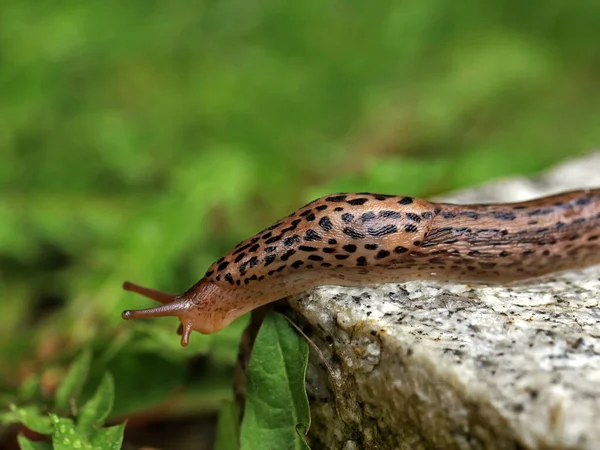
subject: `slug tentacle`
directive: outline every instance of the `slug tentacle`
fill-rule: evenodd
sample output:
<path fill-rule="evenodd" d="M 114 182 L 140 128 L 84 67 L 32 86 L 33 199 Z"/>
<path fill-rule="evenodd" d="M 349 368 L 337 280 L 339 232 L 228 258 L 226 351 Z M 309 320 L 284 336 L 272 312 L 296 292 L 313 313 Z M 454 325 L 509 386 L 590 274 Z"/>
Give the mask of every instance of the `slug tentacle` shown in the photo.
<path fill-rule="evenodd" d="M 164 304 L 153 309 L 123 312 L 123 318 L 178 316 L 181 322 L 182 345 L 187 345 L 192 329 L 206 334 L 218 331 L 243 314 L 264 304 L 325 284 L 350 286 L 419 279 L 481 283 L 502 283 L 538 277 L 546 274 L 600 263 L 600 189 L 572 192 L 521 203 L 474 205 L 436 204 L 414 198 L 362 193 L 329 195 L 316 200 L 238 245 L 212 265 L 199 282 L 183 294 L 169 294 L 125 282 L 124 289 L 135 292 Z"/>
<path fill-rule="evenodd" d="M 143 296 L 159 302 L 165 304 L 173 302 L 177 298 L 177 294 L 172 294 L 159 291 L 151 288 L 143 287 L 131 282 L 127 281 L 123 283 L 123 290 L 128 291 L 135 292 Z"/>

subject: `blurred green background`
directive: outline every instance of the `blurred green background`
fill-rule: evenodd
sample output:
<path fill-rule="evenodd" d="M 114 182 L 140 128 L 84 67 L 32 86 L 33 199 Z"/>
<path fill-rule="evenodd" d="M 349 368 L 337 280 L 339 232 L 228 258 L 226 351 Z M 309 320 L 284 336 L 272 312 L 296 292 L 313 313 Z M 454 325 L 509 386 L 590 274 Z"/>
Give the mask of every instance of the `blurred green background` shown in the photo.
<path fill-rule="evenodd" d="M 125 279 L 169 291 L 184 291 L 200 278 L 210 263 L 243 239 L 319 195 L 339 191 L 368 191 L 426 196 L 512 174 L 536 172 L 564 158 L 589 151 L 600 144 L 600 2 L 545 0 L 432 1 L 326 2 L 314 0 L 290 2 L 242 0 L 168 1 L 40 1 L 6 0 L 0 6 L 0 394 L 1 403 L 32 397 L 39 404 L 49 396 L 75 353 L 85 347 L 93 348 L 96 377 L 107 367 L 115 376 L 117 387 L 115 421 L 130 416 L 127 440 L 184 449 L 188 427 L 211 439 L 215 411 L 222 399 L 231 397 L 231 374 L 243 321 L 214 336 L 193 335 L 190 348 L 180 349 L 175 320 L 129 323 L 120 320 L 121 310 L 148 306 L 150 302 L 120 290 Z M 14 430 L 3 430 L 8 443 Z M 31 394 L 39 384 L 42 394 Z"/>

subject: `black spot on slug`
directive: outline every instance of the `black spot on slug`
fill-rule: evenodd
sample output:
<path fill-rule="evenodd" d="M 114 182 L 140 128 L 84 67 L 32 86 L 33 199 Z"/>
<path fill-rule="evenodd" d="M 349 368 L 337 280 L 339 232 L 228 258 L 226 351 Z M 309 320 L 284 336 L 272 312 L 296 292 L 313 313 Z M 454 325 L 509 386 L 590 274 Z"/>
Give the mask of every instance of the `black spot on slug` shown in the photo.
<path fill-rule="evenodd" d="M 283 222 L 278 222 L 274 224 L 267 229 L 269 230 L 273 230 L 283 225 Z"/>
<path fill-rule="evenodd" d="M 337 244 L 337 240 L 332 238 L 328 240 L 328 244 L 330 245 L 334 245 Z"/>
<path fill-rule="evenodd" d="M 590 204 L 592 200 L 590 197 L 581 197 L 575 201 L 575 204 L 579 206 L 582 206 Z"/>
<path fill-rule="evenodd" d="M 234 283 L 234 281 L 232 275 L 229 273 L 227 273 L 224 277 L 224 279 L 230 283 L 232 286 Z"/>
<path fill-rule="evenodd" d="M 369 200 L 366 198 L 355 198 L 357 199 L 348 200 L 347 203 L 354 206 L 357 206 L 365 204 Z"/>
<path fill-rule="evenodd" d="M 367 261 L 365 257 L 363 256 L 361 256 L 357 258 L 357 265 L 360 266 L 365 266 L 367 265 Z"/>
<path fill-rule="evenodd" d="M 307 259 L 315 261 L 323 261 L 324 258 L 318 255 L 310 254 Z"/>
<path fill-rule="evenodd" d="M 532 217 L 533 216 L 546 215 L 550 214 L 554 212 L 554 209 L 550 208 L 546 208 L 548 209 L 536 209 L 532 211 L 528 212 L 528 216 Z"/>
<path fill-rule="evenodd" d="M 354 220 L 354 215 L 353 215 L 349 213 L 346 213 L 341 216 L 343 221 L 347 223 L 352 222 L 350 221 Z"/>
<path fill-rule="evenodd" d="M 338 195 L 334 196 L 331 196 L 326 198 L 325 200 L 331 202 L 341 202 L 346 200 L 347 195 Z"/>
<path fill-rule="evenodd" d="M 232 254 L 236 254 L 245 250 L 252 245 L 249 243 L 241 247 L 240 247 L 233 252 Z"/>
<path fill-rule="evenodd" d="M 296 250 L 292 249 L 291 249 L 286 252 L 286 253 L 281 256 L 281 260 L 283 261 L 287 261 L 290 257 L 296 253 Z"/>
<path fill-rule="evenodd" d="M 398 203 L 404 205 L 408 205 L 413 203 L 413 199 L 410 197 L 405 197 L 398 201 Z"/>
<path fill-rule="evenodd" d="M 282 237 L 282 235 L 278 235 L 271 238 L 264 242 L 267 244 L 270 244 L 279 241 Z"/>
<path fill-rule="evenodd" d="M 480 219 L 481 215 L 479 213 L 471 211 L 464 211 L 460 213 L 460 215 L 476 220 Z"/>
<path fill-rule="evenodd" d="M 386 250 L 380 250 L 377 254 L 375 258 L 379 260 L 387 257 L 390 255 L 390 252 Z"/>
<path fill-rule="evenodd" d="M 418 229 L 418 227 L 414 224 L 407 224 L 404 229 L 407 232 L 412 233 L 417 231 Z"/>
<path fill-rule="evenodd" d="M 301 260 L 298 260 L 294 262 L 291 265 L 292 268 L 297 269 L 302 265 L 305 263 Z"/>
<path fill-rule="evenodd" d="M 366 212 L 361 215 L 361 221 L 364 222 L 370 221 L 376 218 L 376 215 L 372 212 Z"/>
<path fill-rule="evenodd" d="M 274 254 L 270 254 L 266 256 L 264 260 L 264 267 L 266 267 L 272 263 L 273 263 L 276 258 L 276 255 Z"/>
<path fill-rule="evenodd" d="M 354 239 L 361 239 L 365 237 L 365 235 L 351 228 L 347 227 L 343 229 L 343 233 L 349 236 Z"/>
<path fill-rule="evenodd" d="M 229 265 L 229 261 L 225 261 L 220 264 L 219 265 L 217 269 L 218 271 L 222 271 L 223 270 Z"/>
<path fill-rule="evenodd" d="M 296 243 L 300 241 L 300 236 L 298 235 L 293 235 L 283 240 L 283 244 L 286 246 L 291 246 Z"/>
<path fill-rule="evenodd" d="M 321 218 L 319 222 L 319 226 L 325 231 L 330 231 L 333 229 L 333 225 L 330 220 L 328 216 L 325 216 Z"/>
<path fill-rule="evenodd" d="M 390 210 L 384 210 L 379 212 L 379 216 L 385 218 L 401 219 L 401 214 L 398 212 Z"/>
<path fill-rule="evenodd" d="M 421 219 L 417 214 L 413 213 L 408 213 L 406 214 L 408 219 L 418 223 L 419 221 L 420 223 Z"/>
<path fill-rule="evenodd" d="M 347 244 L 349 245 L 344 245 L 343 248 L 344 250 L 349 252 L 352 253 L 356 251 L 357 250 L 357 246 L 352 244 Z"/>
<path fill-rule="evenodd" d="M 333 211 L 340 212 L 344 210 L 344 208 L 342 207 L 337 207 L 333 209 L 335 210 Z"/>
<path fill-rule="evenodd" d="M 321 240 L 321 236 L 313 230 L 311 229 L 309 229 L 306 233 L 304 237 L 304 240 L 309 241 L 319 241 Z"/>
<path fill-rule="evenodd" d="M 328 248 L 324 248 L 321 250 L 325 253 L 330 254 L 335 253 L 336 249 L 335 248 L 331 248 L 327 247 Z"/>
<path fill-rule="evenodd" d="M 368 228 L 368 232 L 370 236 L 376 237 L 380 237 L 389 234 L 397 232 L 398 230 L 396 225 L 393 225 L 389 224 L 379 228 Z"/>
<path fill-rule="evenodd" d="M 335 257 L 337 260 L 343 260 L 349 258 L 349 255 L 345 254 L 339 254 L 335 255 Z"/>
<path fill-rule="evenodd" d="M 237 263 L 242 260 L 245 256 L 246 254 L 243 252 L 241 253 L 235 258 L 234 262 Z"/>
<path fill-rule="evenodd" d="M 494 211 L 496 212 L 492 212 L 492 216 L 497 219 L 503 220 L 512 221 L 516 219 L 516 215 L 515 214 L 511 212 L 499 211 Z"/>
<path fill-rule="evenodd" d="M 320 205 L 315 208 L 315 209 L 319 211 L 322 211 L 328 208 L 328 206 L 326 205 Z"/>
<path fill-rule="evenodd" d="M 273 246 L 268 246 L 270 247 L 266 247 L 264 250 L 265 253 L 271 253 L 277 249 L 277 247 Z"/>
<path fill-rule="evenodd" d="M 378 248 L 378 244 L 365 244 L 365 249 L 370 250 L 374 250 Z"/>
<path fill-rule="evenodd" d="M 317 250 L 317 248 L 316 247 L 301 245 L 298 248 L 298 250 L 306 252 L 313 252 Z"/>
<path fill-rule="evenodd" d="M 394 252 L 400 254 L 404 253 L 408 251 L 408 249 L 402 246 L 397 246 L 396 248 L 395 246 Z"/>

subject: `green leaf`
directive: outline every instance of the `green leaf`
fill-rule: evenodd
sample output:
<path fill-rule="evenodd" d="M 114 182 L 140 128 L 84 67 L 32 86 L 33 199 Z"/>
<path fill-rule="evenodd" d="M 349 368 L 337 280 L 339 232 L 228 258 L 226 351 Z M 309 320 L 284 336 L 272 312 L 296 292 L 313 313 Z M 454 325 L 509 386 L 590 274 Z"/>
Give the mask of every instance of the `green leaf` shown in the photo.
<path fill-rule="evenodd" d="M 239 439 L 239 410 L 234 402 L 228 401 L 223 403 L 220 409 L 217 427 L 216 440 L 214 450 L 239 450 L 240 446 Z"/>
<path fill-rule="evenodd" d="M 56 391 L 55 400 L 57 408 L 67 410 L 71 399 L 75 399 L 79 396 L 87 378 L 91 362 L 91 352 L 86 350 L 80 354 L 72 364 L 64 379 Z"/>
<path fill-rule="evenodd" d="M 38 394 L 40 390 L 41 380 L 41 376 L 38 374 L 33 374 L 26 378 L 21 384 L 19 388 L 19 394 L 18 398 L 23 401 L 31 400 L 35 398 Z"/>
<path fill-rule="evenodd" d="M 241 449 L 250 450 L 266 448 L 307 449 L 303 436 L 308 430 L 310 423 L 309 406 L 305 391 L 305 377 L 308 358 L 308 346 L 304 339 L 295 332 L 284 317 L 271 312 L 266 317 L 257 336 L 249 365 L 247 394 L 244 418 L 241 428 Z"/>
<path fill-rule="evenodd" d="M 71 419 L 60 417 L 50 413 L 50 418 L 54 427 L 54 431 L 52 437 L 53 450 L 85 450 L 94 448 L 88 440 L 86 436 L 77 431 L 73 422 Z"/>
<path fill-rule="evenodd" d="M 77 427 L 79 431 L 85 433 L 94 426 L 100 427 L 112 409 L 114 398 L 114 380 L 110 374 L 106 373 L 92 398 L 87 401 L 80 410 L 77 421 Z"/>
<path fill-rule="evenodd" d="M 20 423 L 31 430 L 41 434 L 51 434 L 53 429 L 52 425 L 48 416 L 40 411 L 39 407 L 35 406 L 17 407 L 15 404 L 10 406 L 11 411 L 5 413 L 0 416 L 0 421 L 4 423 Z"/>
<path fill-rule="evenodd" d="M 188 369 L 184 361 L 175 362 L 162 358 L 158 355 L 147 353 L 143 354 L 127 349 L 118 354 L 107 364 L 107 368 L 115 379 L 115 399 L 112 414 L 126 416 L 153 406 L 164 401 L 172 393 L 181 388 L 185 383 L 185 376 Z"/>
<path fill-rule="evenodd" d="M 46 442 L 31 441 L 22 435 L 18 435 L 17 438 L 18 443 L 21 450 L 52 450 L 52 446 L 50 443 Z"/>
<path fill-rule="evenodd" d="M 91 443 L 94 449 L 98 448 L 104 450 L 120 450 L 122 447 L 123 436 L 126 423 L 122 423 L 122 424 L 107 428 L 103 428 L 95 432 L 94 436 L 91 440 Z"/>

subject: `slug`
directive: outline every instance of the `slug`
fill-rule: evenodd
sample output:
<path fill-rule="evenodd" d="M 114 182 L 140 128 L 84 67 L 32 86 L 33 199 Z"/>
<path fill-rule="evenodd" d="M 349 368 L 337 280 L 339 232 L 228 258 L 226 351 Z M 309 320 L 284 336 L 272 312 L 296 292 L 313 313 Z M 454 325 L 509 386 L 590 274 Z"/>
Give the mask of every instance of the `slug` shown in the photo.
<path fill-rule="evenodd" d="M 319 198 L 238 245 L 212 265 L 201 280 L 183 294 L 168 294 L 126 282 L 123 289 L 141 294 L 163 304 L 155 308 L 123 311 L 123 319 L 177 316 L 180 321 L 181 344 L 186 347 L 192 330 L 205 334 L 217 332 L 242 315 L 262 305 L 322 285 L 362 286 L 368 284 L 424 279 L 457 282 L 498 284 L 530 279 L 555 272 L 581 268 L 600 263 L 600 189 L 575 191 L 518 203 L 462 205 L 430 202 L 414 198 L 364 193 L 336 194 Z"/>

